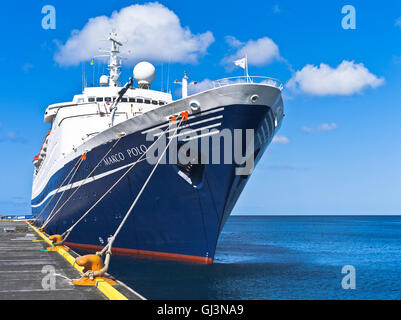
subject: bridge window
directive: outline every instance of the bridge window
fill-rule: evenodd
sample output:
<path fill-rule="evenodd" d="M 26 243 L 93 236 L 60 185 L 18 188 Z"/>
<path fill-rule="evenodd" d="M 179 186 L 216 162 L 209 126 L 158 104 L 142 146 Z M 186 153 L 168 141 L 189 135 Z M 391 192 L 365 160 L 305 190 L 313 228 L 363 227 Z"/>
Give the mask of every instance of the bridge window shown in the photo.
<path fill-rule="evenodd" d="M 163 101 L 159 101 L 159 105 L 161 105 L 161 106 L 166 104 L 167 103 Z"/>
<path fill-rule="evenodd" d="M 154 101 L 153 99 L 152 104 L 154 105 L 158 105 L 158 101 Z"/>
<path fill-rule="evenodd" d="M 129 98 L 129 102 L 135 102 L 135 98 Z"/>
<path fill-rule="evenodd" d="M 137 103 L 142 103 L 145 101 L 141 98 L 137 98 L 136 102 L 137 100 Z"/>
<path fill-rule="evenodd" d="M 111 97 L 106 97 L 105 100 L 107 102 L 111 102 Z"/>
<path fill-rule="evenodd" d="M 97 97 L 96 100 L 98 102 L 103 102 L 103 97 Z"/>
<path fill-rule="evenodd" d="M 121 102 L 128 102 L 128 98 L 123 98 L 122 97 Z"/>
<path fill-rule="evenodd" d="M 151 100 L 149 99 L 145 99 L 145 104 L 151 104 Z"/>
<path fill-rule="evenodd" d="M 88 100 L 88 102 L 95 102 L 95 98 L 93 97 L 89 97 Z"/>

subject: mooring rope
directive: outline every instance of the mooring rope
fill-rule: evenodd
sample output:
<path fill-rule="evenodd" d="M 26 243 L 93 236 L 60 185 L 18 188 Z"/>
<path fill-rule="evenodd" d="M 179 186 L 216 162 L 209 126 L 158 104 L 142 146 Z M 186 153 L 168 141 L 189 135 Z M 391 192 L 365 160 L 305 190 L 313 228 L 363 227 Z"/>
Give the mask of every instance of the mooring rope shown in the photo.
<path fill-rule="evenodd" d="M 102 250 L 99 254 L 102 255 L 107 251 L 108 252 L 108 256 L 111 255 L 111 252 L 113 244 L 116 238 L 127 220 L 134 208 L 142 194 L 156 170 L 164 156 L 171 143 L 172 143 L 174 139 L 172 137 L 169 142 L 163 151 L 157 162 L 153 168 L 151 172 L 141 189 L 130 207 L 121 223 L 120 224 L 113 236 L 108 239 L 108 243 Z M 175 137 L 178 130 L 182 123 L 184 118 L 183 117 L 177 126 L 174 132 L 173 137 Z"/>
<path fill-rule="evenodd" d="M 87 176 L 81 183 L 74 191 L 66 200 L 54 214 L 49 220 L 47 223 L 49 223 L 63 208 L 76 193 L 85 183 L 87 180 L 96 170 L 104 160 L 116 146 L 125 135 L 123 135 L 121 134 L 118 139 L 108 151 L 97 164 L 95 167 Z"/>
<path fill-rule="evenodd" d="M 76 166 L 74 165 L 72 169 L 71 169 L 69 173 L 63 181 L 58 188 L 56 192 L 51 198 L 44 208 L 41 211 L 38 216 L 34 219 L 33 224 L 35 224 L 39 218 L 55 197 L 61 188 L 67 180 L 72 173 Z"/>
<path fill-rule="evenodd" d="M 57 245 L 63 245 L 66 240 L 75 227 L 98 205 L 120 182 L 136 165 L 136 164 L 140 162 L 160 139 L 166 134 L 173 124 L 172 122 L 166 129 L 152 144 L 138 159 L 134 162 L 118 180 L 99 198 L 81 217 L 68 229 L 62 234 L 63 239 L 61 242 L 54 244 Z"/>
<path fill-rule="evenodd" d="M 48 222 L 57 206 L 64 194 L 66 190 L 65 188 L 57 201 L 54 207 L 47 218 L 45 220 L 40 229 L 42 229 L 46 227 Z M 68 185 L 69 185 L 75 176 L 77 172 L 83 161 L 83 156 L 86 154 L 84 153 L 80 158 L 77 163 L 75 163 L 73 168 L 75 171 L 69 180 L 67 184 Z"/>
<path fill-rule="evenodd" d="M 112 246 L 115 240 L 134 208 L 151 179 L 167 151 L 170 145 L 177 136 L 177 132 L 183 121 L 188 120 L 188 113 L 183 111 L 181 120 L 175 129 L 174 133 L 170 140 L 164 149 L 158 160 L 129 209 L 118 227 L 112 237 L 109 238 L 106 246 L 101 251 L 96 253 L 98 260 L 94 260 L 93 257 L 89 258 L 91 256 L 83 256 L 88 260 L 80 262 L 85 263 L 92 261 L 90 266 L 91 270 L 86 271 L 82 278 L 78 280 L 74 280 L 78 284 L 83 281 L 82 279 L 86 278 L 93 280 L 97 277 L 102 277 L 107 273 L 111 257 Z M 173 124 L 178 120 L 175 116 L 171 119 L 171 123 L 167 128 L 146 151 L 140 158 L 135 161 L 121 177 L 104 193 L 100 199 L 80 217 L 81 218 L 62 234 L 63 240 L 53 245 L 62 245 L 68 237 L 73 229 L 77 226 L 79 222 L 83 220 L 102 200 L 119 183 L 152 148 L 170 129 Z M 106 256 L 102 264 L 101 257 L 106 251 Z M 102 265 L 101 270 L 98 269 L 99 265 Z M 95 266 L 92 264 L 95 263 Z"/>

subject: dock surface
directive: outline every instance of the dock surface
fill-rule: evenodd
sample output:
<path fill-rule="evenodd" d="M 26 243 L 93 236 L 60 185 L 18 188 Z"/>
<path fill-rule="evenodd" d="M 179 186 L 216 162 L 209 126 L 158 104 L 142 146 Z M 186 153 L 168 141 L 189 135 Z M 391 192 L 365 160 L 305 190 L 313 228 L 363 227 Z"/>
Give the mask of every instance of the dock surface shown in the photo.
<path fill-rule="evenodd" d="M 49 245 L 33 228 L 24 221 L 0 221 L 0 300 L 110 300 L 107 296 L 95 286 L 90 287 L 76 286 L 71 283 L 71 279 L 76 279 L 81 277 L 81 273 L 76 269 L 61 255 L 57 252 L 47 252 L 46 249 Z M 118 281 L 114 288 L 125 298 L 129 300 L 143 300 L 144 298 L 130 288 Z M 74 258 L 78 256 L 73 250 L 68 253 Z"/>

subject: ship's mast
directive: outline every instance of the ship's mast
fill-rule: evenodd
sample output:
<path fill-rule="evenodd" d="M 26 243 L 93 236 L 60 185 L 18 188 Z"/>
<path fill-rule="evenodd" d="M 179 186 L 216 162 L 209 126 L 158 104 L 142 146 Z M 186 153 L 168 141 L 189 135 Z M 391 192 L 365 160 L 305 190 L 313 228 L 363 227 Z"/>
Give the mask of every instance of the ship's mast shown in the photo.
<path fill-rule="evenodd" d="M 112 42 L 112 47 L 110 52 L 109 61 L 110 78 L 109 85 L 111 87 L 118 87 L 118 81 L 120 74 L 120 70 L 121 66 L 119 52 L 120 54 L 119 47 L 123 45 L 120 42 L 116 40 L 116 36 L 118 36 L 114 33 L 111 33 L 108 39 L 107 40 Z"/>

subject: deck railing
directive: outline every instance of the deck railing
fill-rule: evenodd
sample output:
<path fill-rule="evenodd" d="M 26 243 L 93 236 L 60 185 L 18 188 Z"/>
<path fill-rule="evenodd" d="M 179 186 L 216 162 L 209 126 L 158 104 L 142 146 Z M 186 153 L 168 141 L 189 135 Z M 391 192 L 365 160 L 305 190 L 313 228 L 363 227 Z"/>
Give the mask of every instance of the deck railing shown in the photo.
<path fill-rule="evenodd" d="M 255 83 L 262 84 L 277 88 L 277 89 L 282 90 L 284 89 L 284 84 L 279 80 L 273 78 L 261 76 L 240 76 L 236 77 L 231 77 L 217 80 L 213 81 L 213 85 L 215 88 L 234 84 L 239 83 Z"/>

